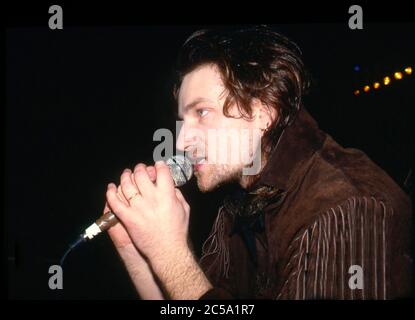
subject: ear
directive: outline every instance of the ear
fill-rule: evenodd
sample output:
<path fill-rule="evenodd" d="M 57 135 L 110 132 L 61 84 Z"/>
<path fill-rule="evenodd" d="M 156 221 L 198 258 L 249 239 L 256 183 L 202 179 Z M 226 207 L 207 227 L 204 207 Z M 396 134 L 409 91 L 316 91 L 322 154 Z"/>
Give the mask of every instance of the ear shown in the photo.
<path fill-rule="evenodd" d="M 273 122 L 277 119 L 278 115 L 278 113 L 276 109 L 268 106 L 263 103 L 258 99 L 254 98 L 252 102 L 253 113 L 254 113 L 256 124 L 257 122 L 257 127 L 263 131 L 266 131 Z"/>

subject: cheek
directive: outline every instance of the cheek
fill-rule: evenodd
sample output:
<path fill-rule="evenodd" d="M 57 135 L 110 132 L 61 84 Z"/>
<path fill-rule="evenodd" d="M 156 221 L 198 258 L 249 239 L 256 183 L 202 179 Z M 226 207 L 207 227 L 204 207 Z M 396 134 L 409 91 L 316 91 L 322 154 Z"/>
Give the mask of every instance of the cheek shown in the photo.
<path fill-rule="evenodd" d="M 250 139 L 251 152 L 255 152 L 257 150 L 261 150 L 262 148 L 262 140 L 263 132 L 259 129 L 255 128 L 251 130 Z"/>
<path fill-rule="evenodd" d="M 241 159 L 243 164 L 245 165 L 250 164 L 253 160 L 255 156 L 255 152 L 259 152 L 259 157 L 261 154 L 261 150 L 262 132 L 261 130 L 254 128 L 250 128 L 247 132 L 243 137 L 242 140 L 241 155 L 242 159 Z"/>
<path fill-rule="evenodd" d="M 206 123 L 209 123 L 206 142 L 206 153 L 208 156 L 209 163 L 224 164 L 233 164 L 250 163 L 249 159 L 252 155 L 260 140 L 255 138 L 254 132 L 256 128 L 254 122 L 250 122 L 243 119 L 238 119 L 226 117 L 222 115 L 222 117 L 210 117 Z"/>

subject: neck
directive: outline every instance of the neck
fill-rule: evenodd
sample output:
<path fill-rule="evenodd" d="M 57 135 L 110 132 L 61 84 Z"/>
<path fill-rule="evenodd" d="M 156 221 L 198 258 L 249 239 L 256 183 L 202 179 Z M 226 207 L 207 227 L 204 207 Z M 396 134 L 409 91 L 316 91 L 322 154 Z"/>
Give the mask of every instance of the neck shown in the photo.
<path fill-rule="evenodd" d="M 261 167 L 258 174 L 254 175 L 243 175 L 241 172 L 241 177 L 239 181 L 240 186 L 244 189 L 249 189 L 259 178 L 262 172 L 262 171 L 266 164 L 268 160 L 269 153 L 262 151 L 261 160 Z"/>

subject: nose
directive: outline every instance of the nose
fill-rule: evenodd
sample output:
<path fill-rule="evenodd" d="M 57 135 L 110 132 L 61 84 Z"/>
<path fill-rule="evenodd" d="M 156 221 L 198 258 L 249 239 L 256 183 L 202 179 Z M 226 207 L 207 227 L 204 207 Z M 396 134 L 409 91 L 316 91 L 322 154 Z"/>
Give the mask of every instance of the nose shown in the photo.
<path fill-rule="evenodd" d="M 204 147 L 205 135 L 204 131 L 200 129 L 195 126 L 190 125 L 183 122 L 181 125 L 178 137 L 176 143 L 176 149 L 180 151 L 185 152 L 187 156 L 191 157 L 195 157 L 199 154 L 204 155 Z"/>
<path fill-rule="evenodd" d="M 188 130 L 186 130 L 185 125 L 186 124 L 182 123 L 180 129 L 179 134 L 177 138 L 176 145 L 176 149 L 180 151 L 184 152 L 188 151 L 191 147 L 192 145 L 192 140 L 187 133 Z M 178 127 L 180 126 L 175 126 Z"/>

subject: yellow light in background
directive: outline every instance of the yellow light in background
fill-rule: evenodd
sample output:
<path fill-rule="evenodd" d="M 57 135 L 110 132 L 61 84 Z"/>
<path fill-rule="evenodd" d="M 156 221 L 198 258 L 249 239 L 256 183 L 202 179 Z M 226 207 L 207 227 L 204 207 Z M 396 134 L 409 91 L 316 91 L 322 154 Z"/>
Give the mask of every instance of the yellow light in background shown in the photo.
<path fill-rule="evenodd" d="M 403 76 L 401 72 L 395 72 L 394 74 L 394 78 L 398 80 L 402 79 Z"/>
<path fill-rule="evenodd" d="M 383 80 L 378 82 L 378 81 L 374 82 L 372 86 L 368 85 L 366 85 L 362 87 L 362 91 L 366 93 L 370 91 L 373 85 L 373 90 L 377 90 L 381 88 L 382 84 L 386 86 L 390 85 L 392 81 L 392 77 L 388 76 L 386 76 L 382 79 Z M 393 78 L 397 80 L 402 80 L 405 74 L 410 75 L 411 75 L 413 70 L 412 67 L 409 66 L 404 69 L 403 68 L 403 72 L 398 71 L 393 73 Z M 357 96 L 361 94 L 361 90 L 357 89 L 353 91 L 353 95 Z"/>

